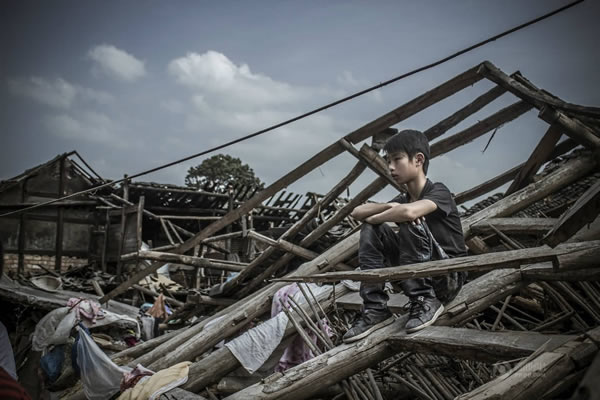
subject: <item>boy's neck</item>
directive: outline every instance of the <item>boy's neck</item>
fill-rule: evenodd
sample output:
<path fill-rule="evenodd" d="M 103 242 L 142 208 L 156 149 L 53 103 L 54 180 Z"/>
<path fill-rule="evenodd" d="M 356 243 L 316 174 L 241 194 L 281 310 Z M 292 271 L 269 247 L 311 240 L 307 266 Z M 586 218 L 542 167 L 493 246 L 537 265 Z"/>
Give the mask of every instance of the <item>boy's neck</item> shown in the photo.
<path fill-rule="evenodd" d="M 418 200 L 425 185 L 427 181 L 427 178 L 424 173 L 420 173 L 412 180 L 406 183 L 406 185 L 411 201 L 415 201 Z"/>

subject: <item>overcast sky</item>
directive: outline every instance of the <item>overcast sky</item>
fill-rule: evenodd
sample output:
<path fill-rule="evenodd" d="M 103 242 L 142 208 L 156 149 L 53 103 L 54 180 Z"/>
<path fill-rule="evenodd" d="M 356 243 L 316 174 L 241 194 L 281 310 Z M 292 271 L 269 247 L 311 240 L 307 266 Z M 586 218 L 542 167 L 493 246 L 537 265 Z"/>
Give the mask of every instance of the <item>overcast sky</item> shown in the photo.
<path fill-rule="evenodd" d="M 318 1 L 5 1 L 1 3 L 0 106 L 0 179 L 7 179 L 62 152 L 76 150 L 105 178 L 120 178 L 180 158 L 261 129 L 433 61 L 568 3 L 560 0 L 532 1 Z M 600 106 L 599 71 L 600 2 L 588 0 L 571 9 L 458 58 L 323 113 L 224 150 L 248 163 L 262 180 L 269 184 L 342 136 L 486 59 L 508 74 L 518 70 L 536 85 L 572 103 Z M 485 153 L 481 152 L 492 133 L 432 161 L 429 177 L 445 182 L 456 194 L 525 160 L 547 128 L 533 110 L 499 130 Z M 493 86 L 483 81 L 396 127 L 425 130 Z M 329 162 L 288 189 L 298 193 L 328 191 L 356 162 L 346 153 Z M 199 159 L 139 179 L 183 185 L 187 168 L 203 161 Z M 518 99 L 508 93 L 451 131 L 457 132 Z M 350 189 L 353 196 L 374 177 L 368 174 Z M 393 197 L 389 189 L 377 199 Z"/>

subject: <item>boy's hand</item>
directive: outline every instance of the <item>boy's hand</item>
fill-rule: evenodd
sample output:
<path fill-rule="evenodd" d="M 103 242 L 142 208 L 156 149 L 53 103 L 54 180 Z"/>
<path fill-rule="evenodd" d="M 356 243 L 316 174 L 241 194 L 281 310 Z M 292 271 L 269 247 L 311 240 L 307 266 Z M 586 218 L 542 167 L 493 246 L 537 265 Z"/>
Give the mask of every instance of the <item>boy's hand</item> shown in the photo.
<path fill-rule="evenodd" d="M 418 218 L 412 221 L 411 220 L 411 224 L 415 226 L 418 225 L 423 224 L 421 223 L 425 222 L 425 216 L 421 216 L 423 217 L 418 217 Z"/>

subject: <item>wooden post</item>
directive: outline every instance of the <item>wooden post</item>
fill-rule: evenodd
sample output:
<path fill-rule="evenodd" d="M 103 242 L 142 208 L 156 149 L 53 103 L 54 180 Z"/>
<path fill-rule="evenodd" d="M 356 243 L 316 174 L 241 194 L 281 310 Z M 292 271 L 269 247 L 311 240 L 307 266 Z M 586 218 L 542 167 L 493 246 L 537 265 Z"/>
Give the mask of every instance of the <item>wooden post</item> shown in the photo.
<path fill-rule="evenodd" d="M 130 181 L 128 178 L 127 180 L 128 176 L 127 174 L 124 174 L 124 180 L 122 190 L 123 188 L 123 199 L 126 199 L 124 200 L 129 201 L 129 187 Z"/>
<path fill-rule="evenodd" d="M 126 221 L 127 215 L 125 211 L 125 207 L 123 206 L 120 211 L 120 226 L 118 240 L 118 248 L 116 272 L 118 279 L 122 279 L 122 264 L 121 257 L 123 249 L 126 225 Z"/>
<path fill-rule="evenodd" d="M 106 209 L 105 218 L 104 231 L 103 236 L 103 240 L 101 252 L 101 260 L 102 272 L 106 272 L 107 270 L 106 254 L 108 245 L 109 230 L 110 224 L 109 210 L 108 208 Z"/>
<path fill-rule="evenodd" d="M 553 151 L 555 146 L 562 135 L 560 127 L 554 124 L 550 126 L 524 165 L 519 171 L 512 183 L 505 193 L 505 196 L 509 195 L 529 184 L 534 174 L 538 171 L 540 167 L 549 157 Z"/>
<path fill-rule="evenodd" d="M 62 264 L 63 243 L 64 225 L 64 211 L 62 207 L 58 207 L 57 212 L 56 243 L 55 241 L 55 270 L 60 273 Z M 66 154 L 59 160 L 59 174 L 58 197 L 61 197 L 65 195 L 66 177 L 66 173 L 65 169 L 66 165 Z"/>
<path fill-rule="evenodd" d="M 22 275 L 24 272 L 24 262 L 25 240 L 25 230 L 26 222 L 27 218 L 25 213 L 21 213 L 19 217 L 18 249 L 18 260 L 17 275 Z M 25 203 L 27 192 L 26 186 L 27 184 L 28 178 L 23 180 L 21 187 L 21 202 Z"/>

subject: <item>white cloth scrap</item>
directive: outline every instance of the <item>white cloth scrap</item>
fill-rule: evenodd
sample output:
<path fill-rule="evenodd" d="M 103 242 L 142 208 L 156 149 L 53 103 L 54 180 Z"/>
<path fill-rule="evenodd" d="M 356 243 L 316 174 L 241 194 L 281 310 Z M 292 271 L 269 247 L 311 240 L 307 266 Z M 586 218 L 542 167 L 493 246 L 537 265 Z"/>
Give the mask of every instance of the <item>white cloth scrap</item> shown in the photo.
<path fill-rule="evenodd" d="M 244 368 L 251 374 L 258 370 L 271 355 L 279 345 L 282 339 L 288 323 L 288 317 L 284 312 L 280 312 L 275 316 L 264 322 L 225 344 L 225 345 L 232 353 Z M 331 292 L 333 286 L 327 285 L 320 286 L 312 284 L 303 284 L 305 288 L 307 285 L 317 299 L 325 297 Z M 300 305 L 306 302 L 300 291 L 293 296 L 294 300 Z M 311 297 L 311 302 L 315 301 Z"/>

